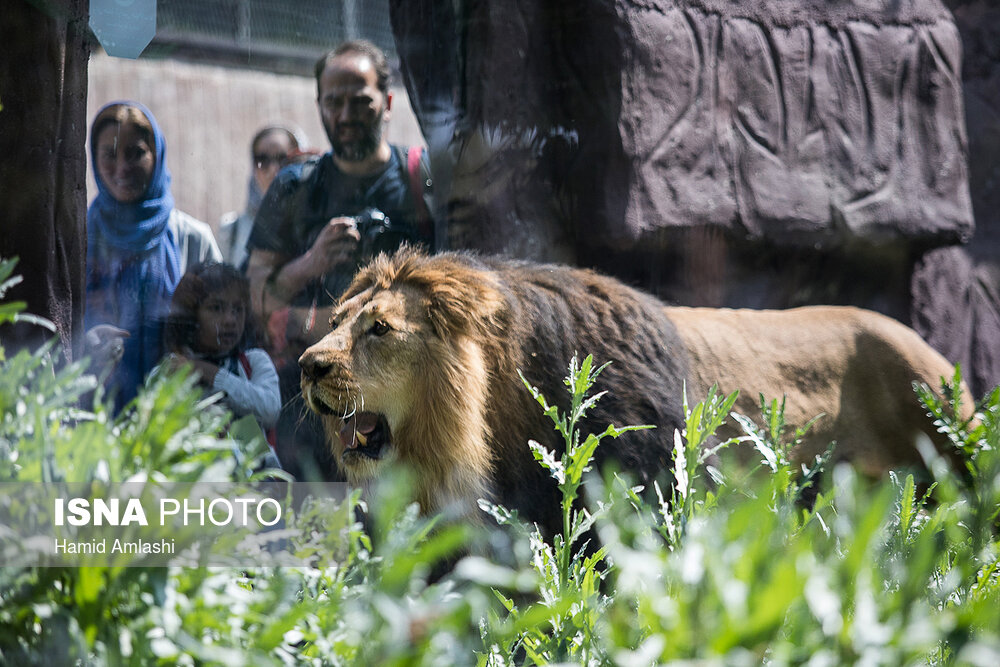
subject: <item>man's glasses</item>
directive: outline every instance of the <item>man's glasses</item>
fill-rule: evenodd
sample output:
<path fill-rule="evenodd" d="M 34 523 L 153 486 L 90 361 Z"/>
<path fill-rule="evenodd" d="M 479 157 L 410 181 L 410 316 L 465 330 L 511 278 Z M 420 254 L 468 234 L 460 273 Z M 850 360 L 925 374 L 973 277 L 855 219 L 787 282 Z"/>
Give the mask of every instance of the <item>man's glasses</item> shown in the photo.
<path fill-rule="evenodd" d="M 255 165 L 257 169 L 262 169 L 274 165 L 282 165 L 288 158 L 288 154 L 278 154 L 274 155 L 260 154 L 255 154 L 254 159 Z"/>

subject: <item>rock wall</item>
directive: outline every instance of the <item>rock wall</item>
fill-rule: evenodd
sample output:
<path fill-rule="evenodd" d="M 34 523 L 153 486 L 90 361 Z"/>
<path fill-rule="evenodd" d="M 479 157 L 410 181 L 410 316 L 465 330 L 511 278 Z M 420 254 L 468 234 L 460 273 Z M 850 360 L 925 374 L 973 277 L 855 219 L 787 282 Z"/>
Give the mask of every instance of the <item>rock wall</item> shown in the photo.
<path fill-rule="evenodd" d="M 982 337 L 982 323 L 997 310 L 968 287 L 975 269 L 964 246 L 974 232 L 963 97 L 961 38 L 950 9 L 937 0 L 781 0 L 742 2 L 718 0 L 510 0 L 500 4 L 456 0 L 391 0 L 390 9 L 405 84 L 430 149 L 438 208 L 446 218 L 450 245 L 535 259 L 573 262 L 599 268 L 681 304 L 783 308 L 811 303 L 845 303 L 876 309 L 915 326 L 954 361 L 970 361 L 974 349 L 1000 350 Z"/>
<path fill-rule="evenodd" d="M 442 204 L 452 209 L 454 243 L 545 257 L 544 245 L 566 244 L 571 253 L 581 246 L 632 248 L 638 243 L 661 242 L 659 230 L 710 225 L 741 237 L 788 243 L 836 243 L 855 238 L 879 242 L 902 238 L 936 244 L 966 240 L 972 231 L 972 210 L 968 196 L 958 33 L 946 7 L 934 1 L 858 3 L 792 0 L 742 3 L 715 1 L 510 1 L 503 4 L 419 0 L 392 3 L 393 17 L 408 83 L 433 151 L 454 175 Z M 540 224 L 543 238 L 534 244 L 521 238 Z"/>
<path fill-rule="evenodd" d="M 945 306 L 923 318 L 929 323 L 949 319 L 959 324 L 958 331 L 948 331 L 946 327 L 934 327 L 936 334 L 921 322 L 915 323 L 930 341 L 948 356 L 962 362 L 974 385 L 982 390 L 1000 384 L 1000 5 L 986 0 L 948 0 L 963 44 L 962 76 L 969 144 L 969 185 L 976 225 L 974 236 L 966 246 L 935 251 L 956 256 L 952 262 L 937 262 L 945 268 L 951 268 L 946 280 L 937 280 L 937 289 L 951 297 L 939 299 L 939 303 L 969 304 L 964 313 L 972 315 L 963 320 L 961 314 L 944 312 Z"/>
<path fill-rule="evenodd" d="M 689 3 L 685 6 L 620 4 L 629 18 L 619 131 L 632 173 L 625 219 L 625 239 L 633 240 L 662 225 L 711 224 L 750 237 L 785 242 L 829 242 L 845 236 L 876 241 L 906 238 L 939 243 L 967 239 L 972 229 L 972 212 L 968 195 L 958 33 L 946 9 L 935 3 L 876 3 L 862 9 L 848 2 L 795 2 L 733 4 L 722 2 Z"/>

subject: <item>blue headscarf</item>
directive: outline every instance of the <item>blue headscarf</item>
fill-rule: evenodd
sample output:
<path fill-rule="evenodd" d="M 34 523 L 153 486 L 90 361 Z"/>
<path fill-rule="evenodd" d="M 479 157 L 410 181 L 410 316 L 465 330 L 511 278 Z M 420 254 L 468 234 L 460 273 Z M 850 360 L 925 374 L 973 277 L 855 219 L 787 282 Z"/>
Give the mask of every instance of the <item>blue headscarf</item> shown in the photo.
<path fill-rule="evenodd" d="M 153 129 L 155 164 L 151 179 L 141 200 L 133 203 L 117 202 L 103 183 L 97 167 L 96 142 L 92 126 L 90 139 L 91 163 L 98 193 L 88 209 L 87 299 L 86 328 L 101 324 L 110 324 L 129 331 L 131 337 L 125 340 L 124 355 L 109 383 L 109 389 L 116 393 L 116 407 L 120 408 L 134 397 L 145 376 L 159 361 L 163 354 L 162 325 L 169 311 L 170 300 L 181 275 L 181 264 L 177 242 L 167 224 L 175 204 L 170 189 L 171 176 L 166 163 L 166 148 L 164 138 L 152 113 L 141 104 L 130 101 L 116 101 L 102 107 L 97 116 L 110 107 L 122 105 L 136 108 L 148 119 Z"/>

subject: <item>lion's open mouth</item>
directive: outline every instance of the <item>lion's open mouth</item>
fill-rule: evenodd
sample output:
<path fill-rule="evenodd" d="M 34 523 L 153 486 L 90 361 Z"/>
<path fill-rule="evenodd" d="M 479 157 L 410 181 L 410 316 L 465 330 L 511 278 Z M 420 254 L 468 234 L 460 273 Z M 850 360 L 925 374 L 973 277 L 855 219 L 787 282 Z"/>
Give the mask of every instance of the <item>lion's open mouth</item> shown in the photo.
<path fill-rule="evenodd" d="M 390 431 L 387 420 L 383 415 L 369 412 L 360 412 L 345 421 L 339 433 L 340 440 L 344 447 L 343 457 L 346 461 L 349 457 L 362 456 L 376 460 L 380 459 L 391 444 Z"/>

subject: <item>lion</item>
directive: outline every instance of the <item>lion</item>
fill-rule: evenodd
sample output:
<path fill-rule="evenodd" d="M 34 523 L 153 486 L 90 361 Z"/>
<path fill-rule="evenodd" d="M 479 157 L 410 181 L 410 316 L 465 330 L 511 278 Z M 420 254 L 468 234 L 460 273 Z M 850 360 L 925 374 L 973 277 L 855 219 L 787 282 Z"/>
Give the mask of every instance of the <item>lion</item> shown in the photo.
<path fill-rule="evenodd" d="M 563 380 L 567 361 L 579 352 L 609 363 L 593 390 L 608 392 L 588 413 L 582 432 L 603 432 L 607 425 L 656 425 L 656 429 L 631 431 L 597 449 L 597 466 L 611 460 L 645 484 L 670 466 L 674 430 L 683 428 L 682 396 L 703 397 L 714 384 L 723 392 L 741 391 L 735 410 L 756 415 L 758 396 L 786 397 L 785 419 L 795 428 L 822 414 L 793 455 L 806 462 L 836 440 L 835 458 L 850 461 L 866 474 L 879 475 L 893 468 L 922 464 L 915 441 L 924 433 L 944 451 L 945 443 L 911 389 L 914 381 L 934 387 L 954 372 L 952 366 L 909 328 L 885 316 L 852 307 L 815 306 L 776 311 L 672 307 L 617 280 L 588 270 L 452 252 L 430 255 L 406 247 L 391 257 L 381 256 L 361 270 L 332 312 L 329 333 L 300 357 L 302 389 L 307 405 L 322 417 L 332 452 L 350 483 L 366 486 L 391 464 L 408 465 L 417 481 L 417 499 L 428 513 L 456 507 L 473 517 L 480 497 L 498 502 L 552 532 L 561 525 L 556 486 L 530 453 L 529 439 L 561 453 L 561 438 L 523 384 L 517 372 L 565 411 L 569 399 Z"/>

